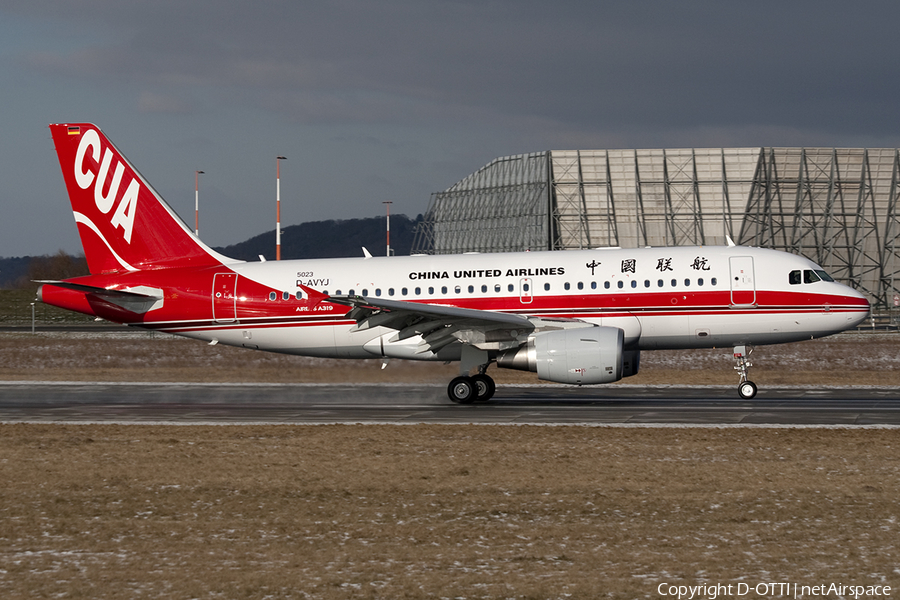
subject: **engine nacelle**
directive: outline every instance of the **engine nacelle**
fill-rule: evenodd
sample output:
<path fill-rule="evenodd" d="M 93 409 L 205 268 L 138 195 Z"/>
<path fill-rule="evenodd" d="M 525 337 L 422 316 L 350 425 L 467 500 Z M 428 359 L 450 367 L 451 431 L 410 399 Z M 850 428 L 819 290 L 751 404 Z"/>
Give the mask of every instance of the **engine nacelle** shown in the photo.
<path fill-rule="evenodd" d="M 637 374 L 639 370 L 640 360 L 640 350 L 623 351 L 623 360 L 622 377 L 629 377 Z"/>
<path fill-rule="evenodd" d="M 573 384 L 594 384 L 615 382 L 623 377 L 623 346 L 624 334 L 621 329 L 609 327 L 588 327 L 584 328 L 557 330 L 535 334 L 523 346 L 500 353 L 497 358 L 497 367 L 536 372 L 541 380 Z M 637 372 L 637 362 L 632 360 L 633 366 L 630 370 Z"/>

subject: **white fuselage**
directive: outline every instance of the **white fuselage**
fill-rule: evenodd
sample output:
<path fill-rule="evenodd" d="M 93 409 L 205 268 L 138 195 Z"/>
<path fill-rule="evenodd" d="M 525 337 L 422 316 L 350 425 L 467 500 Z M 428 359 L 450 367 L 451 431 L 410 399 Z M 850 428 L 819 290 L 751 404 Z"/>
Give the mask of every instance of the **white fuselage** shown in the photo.
<path fill-rule="evenodd" d="M 421 338 L 390 342 L 396 332 L 379 326 L 357 331 L 344 306 L 328 303 L 313 306 L 303 301 L 302 285 L 333 296 L 352 295 L 551 318 L 575 319 L 598 325 L 622 328 L 627 348 L 638 350 L 713 347 L 771 344 L 821 337 L 853 327 L 868 316 L 869 306 L 862 295 L 843 284 L 822 280 L 804 283 L 801 274 L 822 269 L 803 257 L 765 249 L 735 246 L 731 247 L 675 247 L 439 256 L 382 257 L 241 263 L 228 265 L 237 275 L 234 315 L 217 313 L 215 323 L 168 323 L 164 330 L 200 339 L 291 354 L 351 358 L 389 357 L 452 360 L 459 356 L 415 352 Z M 263 299 L 272 310 L 242 311 L 242 302 L 261 302 L 241 294 L 243 279 L 280 292 Z M 800 283 L 790 283 L 791 272 L 801 272 Z"/>

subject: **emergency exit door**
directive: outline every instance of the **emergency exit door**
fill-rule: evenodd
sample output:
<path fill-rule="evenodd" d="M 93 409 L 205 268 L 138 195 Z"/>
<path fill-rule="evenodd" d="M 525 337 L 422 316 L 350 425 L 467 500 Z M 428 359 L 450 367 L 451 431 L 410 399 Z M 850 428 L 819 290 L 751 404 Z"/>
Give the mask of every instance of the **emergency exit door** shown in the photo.
<path fill-rule="evenodd" d="M 533 283 L 531 278 L 521 278 L 519 284 L 519 292 L 520 302 L 524 304 L 530 304 L 533 299 Z"/>

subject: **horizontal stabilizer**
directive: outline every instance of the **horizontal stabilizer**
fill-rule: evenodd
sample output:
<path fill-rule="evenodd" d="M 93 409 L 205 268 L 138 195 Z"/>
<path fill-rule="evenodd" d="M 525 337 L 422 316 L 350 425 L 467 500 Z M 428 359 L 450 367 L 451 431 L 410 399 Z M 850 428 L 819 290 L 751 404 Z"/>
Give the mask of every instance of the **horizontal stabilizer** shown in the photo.
<path fill-rule="evenodd" d="M 65 281 L 47 280 L 34 280 L 35 283 L 45 284 L 86 293 L 92 293 L 99 296 L 110 298 L 114 297 L 125 298 L 129 298 L 137 300 L 159 300 L 162 296 L 142 294 L 131 291 L 124 291 L 80 284 Z"/>
<path fill-rule="evenodd" d="M 46 280 L 35 280 L 36 283 L 62 288 L 84 293 L 102 299 L 131 312 L 139 314 L 143 314 L 162 307 L 164 300 L 164 295 L 161 289 L 151 288 L 142 286 L 128 290 L 119 290 L 81 284 L 68 281 Z M 41 288 L 38 292 L 38 299 L 43 301 Z"/>

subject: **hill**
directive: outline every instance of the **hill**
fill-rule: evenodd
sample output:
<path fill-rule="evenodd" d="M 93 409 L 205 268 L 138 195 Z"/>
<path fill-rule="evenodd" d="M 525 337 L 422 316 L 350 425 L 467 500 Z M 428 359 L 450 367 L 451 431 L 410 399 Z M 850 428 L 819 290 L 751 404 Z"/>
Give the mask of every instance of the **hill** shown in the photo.
<path fill-rule="evenodd" d="M 361 256 L 363 245 L 374 255 L 383 255 L 385 251 L 385 217 L 310 222 L 286 227 L 282 230 L 282 259 L 301 259 Z M 33 279 L 62 279 L 88 274 L 84 257 L 72 257 L 61 250 L 54 255 L 0 258 L 0 289 L 34 288 Z M 275 231 L 271 230 L 239 243 L 214 249 L 227 256 L 243 260 L 256 261 L 260 254 L 271 260 L 275 259 Z M 416 225 L 422 220 L 421 214 L 412 220 L 404 214 L 391 215 L 391 246 L 394 255 L 409 255 L 413 243 Z"/>
<path fill-rule="evenodd" d="M 31 281 L 44 279 L 51 280 L 57 280 L 70 278 L 88 274 L 87 264 L 83 256 L 76 257 L 66 254 L 62 249 L 53 255 L 16 257 L 10 258 L 0 258 L 0 289 L 29 289 L 38 287 Z"/>
<path fill-rule="evenodd" d="M 374 255 L 384 255 L 386 242 L 385 217 L 309 222 L 282 228 L 282 259 L 298 259 L 352 257 L 361 256 L 363 245 Z M 240 243 L 215 249 L 226 256 L 255 262 L 261 254 L 268 260 L 275 260 L 275 234 L 274 229 Z M 416 225 L 422 220 L 422 216 L 411 219 L 404 214 L 391 215 L 391 248 L 394 255 L 409 255 L 413 243 Z"/>

